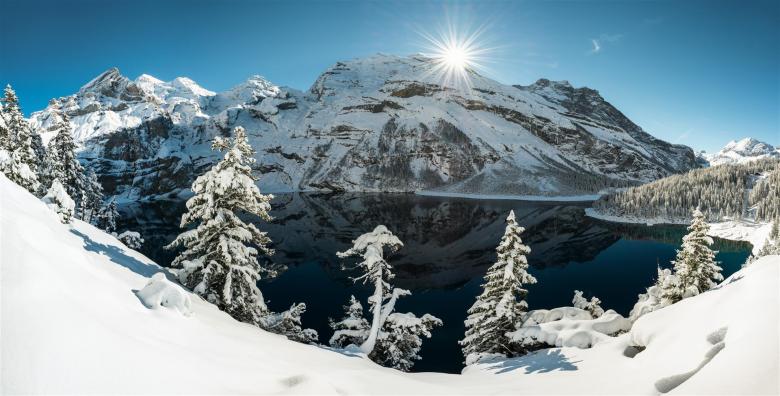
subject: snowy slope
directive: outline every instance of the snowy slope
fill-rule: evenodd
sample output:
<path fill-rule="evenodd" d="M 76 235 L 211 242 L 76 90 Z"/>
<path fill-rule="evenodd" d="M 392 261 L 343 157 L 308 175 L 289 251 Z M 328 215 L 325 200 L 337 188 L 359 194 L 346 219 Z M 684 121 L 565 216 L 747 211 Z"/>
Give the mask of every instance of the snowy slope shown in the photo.
<path fill-rule="evenodd" d="M 596 192 L 606 186 L 649 181 L 697 166 L 692 150 L 655 139 L 625 117 L 594 90 L 542 79 L 529 86 L 507 86 L 472 72 L 472 90 L 447 87 L 431 72 L 432 60 L 421 56 L 403 57 L 380 55 L 338 63 L 324 72 L 307 93 L 277 86 L 257 75 L 223 93 L 213 93 L 182 77 L 166 83 L 145 74 L 132 81 L 111 68 L 64 100 L 75 129 L 74 134 L 82 149 L 81 158 L 95 167 L 111 194 L 130 199 L 160 196 L 189 186 L 190 181 L 216 158 L 207 148 L 212 137 L 227 134 L 238 124 L 245 127 L 257 152 L 261 188 L 270 191 L 325 190 L 368 191 L 434 191 L 513 195 L 577 195 Z M 32 114 L 31 124 L 44 131 L 54 123 L 51 108 Z"/>
<path fill-rule="evenodd" d="M 738 141 L 731 141 L 716 153 L 704 156 L 712 166 L 724 164 L 744 163 L 763 158 L 780 158 L 780 151 L 769 144 L 752 138 L 745 138 Z"/>
<path fill-rule="evenodd" d="M 780 277 L 780 256 L 765 257 L 727 279 L 716 289 L 640 318 L 629 333 L 601 342 L 592 349 L 556 348 L 539 351 L 530 355 L 469 368 L 461 375 L 426 373 L 408 374 L 380 367 L 359 357 L 351 357 L 322 348 L 294 343 L 234 320 L 202 300 L 155 276 L 155 286 L 161 282 L 177 298 L 190 300 L 172 307 L 156 306 L 155 290 L 145 289 L 150 277 L 163 270 L 144 256 L 129 249 L 114 238 L 80 221 L 64 226 L 42 203 L 0 174 L 0 269 L 2 274 L 1 373 L 2 394 L 37 393 L 130 393 L 233 394 L 237 393 L 334 394 L 555 394 L 570 393 L 655 395 L 669 390 L 673 394 L 778 394 L 778 281 Z M 647 347 L 633 358 L 624 355 L 631 345 Z"/>

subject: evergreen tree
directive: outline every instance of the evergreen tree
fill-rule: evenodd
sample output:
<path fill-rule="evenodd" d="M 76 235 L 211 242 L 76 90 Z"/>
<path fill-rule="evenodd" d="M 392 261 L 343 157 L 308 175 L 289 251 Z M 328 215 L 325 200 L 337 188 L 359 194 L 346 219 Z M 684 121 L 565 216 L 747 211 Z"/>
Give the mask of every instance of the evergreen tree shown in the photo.
<path fill-rule="evenodd" d="M 98 227 L 102 229 L 107 233 L 112 234 L 116 232 L 117 228 L 116 222 L 119 217 L 116 201 L 112 199 L 102 208 L 98 217 Z"/>
<path fill-rule="evenodd" d="M 372 323 L 367 339 L 360 346 L 360 350 L 369 355 L 374 348 L 378 334 L 387 315 L 383 319 L 382 310 L 382 305 L 390 294 L 391 287 L 388 281 L 394 277 L 390 266 L 384 258 L 384 251 L 386 247 L 390 253 L 396 251 L 404 244 L 383 225 L 379 225 L 371 232 L 362 235 L 357 239 L 353 241 L 353 247 L 343 252 L 338 252 L 337 256 L 341 258 L 352 256 L 361 256 L 364 260 L 357 265 L 365 273 L 353 280 L 374 285 L 374 294 L 369 298 L 372 314 Z"/>
<path fill-rule="evenodd" d="M 5 89 L 5 94 L 2 107 L 0 107 L 0 138 L 0 172 L 4 173 L 9 179 L 33 193 L 37 193 L 40 187 L 37 173 L 38 169 L 38 160 L 32 146 L 32 132 L 19 107 L 18 98 L 9 84 Z"/>
<path fill-rule="evenodd" d="M 353 247 L 346 251 L 337 253 L 338 257 L 360 256 L 363 260 L 357 266 L 364 274 L 352 280 L 374 285 L 374 294 L 368 298 L 372 314 L 372 321 L 370 327 L 367 321 L 358 318 L 362 313 L 362 306 L 352 298 L 347 309 L 347 317 L 339 323 L 333 325 L 336 331 L 330 341 L 336 345 L 354 344 L 372 360 L 380 364 L 402 370 L 409 370 L 416 360 L 420 359 L 419 352 L 422 342 L 422 337 L 430 338 L 433 327 L 441 325 L 442 321 L 428 313 L 419 318 L 411 313 L 393 313 L 398 297 L 412 294 L 408 290 L 393 288 L 388 281 L 394 277 L 389 264 L 384 258 L 385 249 L 392 252 L 403 246 L 402 242 L 383 225 L 379 225 L 371 232 L 362 235 L 353 241 Z"/>
<path fill-rule="evenodd" d="M 10 85 L 7 85 L 4 92 L 4 105 L 2 111 L 11 140 L 13 151 L 18 151 L 19 159 L 29 167 L 32 171 L 37 173 L 41 160 L 33 147 L 33 135 L 38 135 L 30 127 L 24 117 L 20 107 L 18 98 L 15 92 Z"/>
<path fill-rule="evenodd" d="M 82 220 L 91 224 L 97 224 L 99 217 L 103 200 L 103 187 L 99 182 L 95 173 L 91 168 L 89 168 L 84 178 L 84 182 L 83 195 L 81 201 L 81 218 Z"/>
<path fill-rule="evenodd" d="M 173 261 L 172 266 L 176 268 L 181 282 L 240 321 L 258 324 L 268 311 L 261 293 L 256 284 L 263 272 L 267 272 L 256 259 L 259 254 L 273 255 L 273 250 L 269 248 L 270 238 L 252 224 L 247 224 L 239 218 L 238 213 L 251 214 L 270 222 L 270 201 L 274 196 L 261 194 L 255 183 L 256 179 L 251 175 L 252 149 L 248 142 L 243 128 L 236 127 L 233 141 L 216 138 L 211 149 L 226 151 L 223 159 L 204 174 L 198 177 L 193 184 L 192 189 L 195 195 L 186 202 L 187 211 L 181 219 L 181 228 L 197 223 L 197 228 L 181 233 L 168 247 L 173 248 L 181 246 L 185 248 Z"/>
<path fill-rule="evenodd" d="M 187 211 L 182 217 L 181 228 L 196 224 L 195 228 L 180 234 L 167 248 L 185 247 L 183 251 L 175 258 L 172 264 L 182 284 L 240 321 L 253 324 L 298 340 L 311 338 L 313 330 L 300 330 L 300 316 L 305 310 L 305 304 L 296 304 L 289 310 L 279 314 L 270 313 L 256 284 L 262 274 L 275 275 L 275 271 L 269 266 L 263 266 L 258 261 L 258 254 L 273 255 L 273 250 L 269 248 L 270 238 L 253 224 L 246 224 L 238 214 L 253 215 L 270 222 L 270 200 L 274 197 L 260 192 L 251 173 L 254 152 L 249 144 L 245 131 L 242 127 L 235 127 L 233 139 L 216 138 L 211 149 L 226 151 L 223 159 L 194 181 L 192 188 L 195 195 L 186 202 Z"/>
<path fill-rule="evenodd" d="M 698 208 L 693 211 L 693 219 L 688 229 L 689 233 L 683 237 L 683 243 L 673 263 L 676 282 L 665 282 L 662 286 L 662 298 L 673 303 L 685 298 L 697 295 L 713 288 L 718 282 L 723 280 L 722 270 L 714 259 L 716 254 L 710 248 L 713 242 L 712 238 L 708 236 L 709 226 L 705 220 L 703 213 Z"/>
<path fill-rule="evenodd" d="M 44 172 L 46 181 L 59 179 L 70 196 L 80 205 L 81 197 L 83 196 L 84 182 L 83 169 L 76 157 L 75 151 L 76 147 L 75 143 L 71 134 L 71 127 L 70 122 L 59 101 L 51 100 L 50 105 L 54 112 L 57 121 L 53 128 L 55 135 L 49 143 L 45 163 L 46 168 Z"/>
<path fill-rule="evenodd" d="M 512 345 L 506 334 L 514 330 L 523 313 L 527 311 L 527 304 L 524 300 L 528 292 L 522 285 L 536 283 L 536 279 L 527 272 L 528 266 L 526 255 L 530 252 L 530 248 L 523 244 L 520 235 L 525 229 L 516 223 L 514 212 L 510 210 L 504 235 L 496 250 L 498 254 L 497 262 L 489 268 L 484 278 L 483 291 L 468 312 L 469 316 L 465 322 L 466 328 L 465 338 L 460 341 L 467 364 L 474 363 L 484 356 L 495 354 L 514 356 L 525 353 L 524 347 Z"/>
<path fill-rule="evenodd" d="M 366 339 L 370 329 L 369 323 L 364 317 L 362 304 L 352 295 L 348 304 L 344 306 L 345 315 L 340 321 L 336 322 L 330 318 L 329 325 L 335 331 L 328 344 L 337 348 L 344 348 L 350 345 L 360 346 Z"/>

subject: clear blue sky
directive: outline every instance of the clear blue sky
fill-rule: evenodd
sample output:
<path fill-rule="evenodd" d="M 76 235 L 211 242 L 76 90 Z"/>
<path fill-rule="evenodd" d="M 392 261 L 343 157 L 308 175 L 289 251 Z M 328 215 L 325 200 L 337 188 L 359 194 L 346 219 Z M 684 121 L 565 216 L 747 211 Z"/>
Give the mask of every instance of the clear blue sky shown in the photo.
<path fill-rule="evenodd" d="M 639 1 L 456 2 L 240 1 L 70 1 L 2 0 L 0 7 L 0 84 L 10 82 L 18 91 L 26 114 L 44 107 L 49 98 L 70 94 L 101 71 L 115 65 L 131 79 L 144 72 L 165 80 L 184 75 L 215 91 L 225 90 L 253 74 L 261 74 L 277 84 L 306 90 L 323 70 L 338 61 L 380 52 L 405 55 L 425 50 L 418 31 L 435 31 L 449 19 L 462 27 L 486 25 L 485 43 L 498 47 L 486 74 L 504 83 L 527 84 L 539 78 L 566 79 L 576 86 L 591 86 L 647 131 L 666 140 L 713 152 L 730 140 L 751 136 L 780 146 L 780 1 Z"/>

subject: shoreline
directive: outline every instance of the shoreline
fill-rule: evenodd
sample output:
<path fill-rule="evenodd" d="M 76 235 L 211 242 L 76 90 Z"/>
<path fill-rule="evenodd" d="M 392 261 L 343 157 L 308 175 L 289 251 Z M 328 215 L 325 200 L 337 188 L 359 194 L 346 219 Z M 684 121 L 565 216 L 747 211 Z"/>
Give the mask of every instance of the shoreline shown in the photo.
<path fill-rule="evenodd" d="M 772 222 L 754 222 L 746 220 L 728 220 L 710 224 L 709 236 L 735 241 L 743 241 L 752 244 L 752 254 L 757 254 L 765 245 L 772 226 Z M 596 212 L 594 208 L 586 208 L 585 211 L 586 216 L 599 220 L 616 223 L 643 224 L 648 226 L 661 225 L 688 225 L 689 221 L 675 221 L 667 219 L 658 218 L 652 219 L 644 219 L 607 215 Z"/>
<path fill-rule="evenodd" d="M 570 196 L 546 196 L 524 195 L 511 195 L 489 194 L 476 194 L 451 192 L 429 191 L 417 191 L 413 194 L 421 196 L 458 198 L 482 200 L 511 200 L 537 202 L 593 202 L 600 198 L 603 194 L 574 195 Z"/>

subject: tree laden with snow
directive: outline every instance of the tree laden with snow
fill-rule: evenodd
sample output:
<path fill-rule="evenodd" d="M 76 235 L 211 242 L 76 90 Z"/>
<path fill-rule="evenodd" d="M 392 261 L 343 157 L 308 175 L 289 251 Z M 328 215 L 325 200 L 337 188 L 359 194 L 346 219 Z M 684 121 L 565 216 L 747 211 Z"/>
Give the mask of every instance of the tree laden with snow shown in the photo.
<path fill-rule="evenodd" d="M 75 205 L 74 201 L 69 197 L 65 189 L 58 179 L 55 179 L 42 200 L 47 206 L 57 214 L 62 222 L 66 224 L 70 223 L 74 215 Z"/>
<path fill-rule="evenodd" d="M 337 348 L 344 348 L 351 345 L 358 346 L 362 344 L 366 339 L 370 329 L 370 325 L 364 317 L 362 304 L 352 295 L 347 305 L 343 306 L 345 314 L 341 320 L 337 322 L 329 318 L 329 325 L 335 331 L 328 344 Z"/>
<path fill-rule="evenodd" d="M 119 216 L 116 203 L 114 199 L 111 199 L 106 205 L 102 207 L 98 216 L 97 226 L 102 229 L 108 233 L 115 233 L 117 229 L 116 223 Z"/>
<path fill-rule="evenodd" d="M 530 252 L 530 248 L 523 244 L 520 235 L 525 229 L 516 223 L 514 211 L 510 211 L 505 232 L 497 249 L 498 259 L 487 271 L 482 285 L 483 291 L 468 311 L 469 316 L 465 322 L 466 328 L 465 338 L 459 342 L 462 346 L 467 365 L 474 363 L 484 356 L 499 354 L 505 356 L 516 356 L 527 352 L 526 348 L 512 343 L 506 334 L 513 331 L 528 307 L 525 299 L 527 292 L 522 285 L 536 283 L 536 279 L 527 272 L 528 266 L 526 255 Z"/>
<path fill-rule="evenodd" d="M 23 187 L 32 193 L 38 193 L 40 186 L 38 175 L 40 160 L 33 146 L 33 137 L 37 136 L 24 118 L 19 105 L 18 98 L 9 84 L 5 89 L 3 103 L 0 113 L 2 120 L 0 124 L 0 169 L 9 179 Z"/>
<path fill-rule="evenodd" d="M 180 282 L 238 320 L 295 337 L 304 331 L 299 328 L 300 315 L 305 309 L 305 304 L 298 304 L 286 313 L 271 315 L 256 284 L 262 274 L 272 276 L 276 273 L 271 267 L 261 265 L 258 260 L 259 253 L 269 256 L 275 252 L 267 246 L 271 242 L 266 232 L 261 231 L 254 225 L 245 223 L 238 214 L 252 215 L 269 222 L 270 201 L 274 195 L 265 195 L 260 192 L 252 175 L 253 152 L 243 127 L 235 127 L 233 139 L 215 138 L 212 149 L 226 152 L 223 159 L 194 181 L 192 188 L 195 195 L 186 202 L 187 211 L 182 217 L 181 228 L 197 224 L 195 228 L 181 233 L 167 248 L 185 248 L 172 262 Z"/>
<path fill-rule="evenodd" d="M 432 329 L 437 326 L 441 326 L 443 322 L 435 316 L 428 314 L 418 317 L 411 313 L 400 313 L 394 312 L 387 317 L 377 339 L 377 344 L 370 357 L 374 362 L 403 371 L 409 371 L 417 360 L 421 359 L 419 354 L 422 344 L 422 336 L 430 339 Z"/>
<path fill-rule="evenodd" d="M 83 195 L 84 185 L 84 174 L 83 169 L 77 158 L 75 153 L 76 145 L 71 134 L 71 127 L 68 115 L 66 114 L 59 101 L 53 100 L 49 104 L 55 113 L 56 118 L 56 122 L 52 129 L 56 133 L 48 145 L 46 158 L 44 164 L 44 185 L 55 179 L 59 179 L 68 193 L 79 205 Z"/>
<path fill-rule="evenodd" d="M 84 183 L 80 211 L 82 220 L 94 225 L 98 223 L 103 201 L 103 187 L 99 182 L 93 169 L 89 167 L 83 181 Z"/>
<path fill-rule="evenodd" d="M 573 307 L 577 308 L 582 309 L 589 312 L 593 318 L 597 318 L 603 315 L 604 311 L 600 305 L 601 300 L 594 296 L 592 296 L 590 301 L 589 301 L 583 297 L 583 292 L 578 290 L 574 290 L 574 296 L 572 301 Z"/>
<path fill-rule="evenodd" d="M 334 346 L 343 344 L 349 340 L 350 344 L 360 344 L 358 348 L 376 363 L 402 370 L 410 370 L 414 360 L 420 360 L 419 351 L 423 336 L 430 338 L 432 328 L 442 324 L 441 320 L 426 313 L 421 319 L 410 313 L 402 314 L 393 312 L 398 298 L 412 293 L 406 289 L 393 288 L 389 282 L 394 276 L 391 267 L 384 257 L 385 250 L 391 253 L 401 248 L 404 244 L 383 225 L 379 225 L 372 231 L 362 235 L 353 241 L 353 246 L 346 251 L 336 253 L 341 258 L 359 256 L 363 260 L 356 266 L 364 273 L 352 280 L 374 285 L 374 293 L 368 298 L 372 318 L 370 328 L 366 323 L 364 328 L 362 322 L 350 322 L 358 310 L 351 299 L 346 318 L 341 323 L 346 326 L 345 320 L 352 325 L 352 332 L 337 332 L 331 339 Z M 362 306 L 358 307 L 362 315 Z"/>
<path fill-rule="evenodd" d="M 703 213 L 698 208 L 693 211 L 693 220 L 688 228 L 689 233 L 683 237 L 683 244 L 677 252 L 676 258 L 673 262 L 675 281 L 671 283 L 668 279 L 660 286 L 662 291 L 661 297 L 673 304 L 682 299 L 700 294 L 716 286 L 718 282 L 723 280 L 722 271 L 715 259 L 715 253 L 709 248 L 713 243 L 712 237 L 708 236 L 709 226 L 705 220 Z"/>
<path fill-rule="evenodd" d="M 132 231 L 125 231 L 120 234 L 116 237 L 123 243 L 128 247 L 135 250 L 138 250 L 143 246 L 144 240 L 138 232 Z"/>

